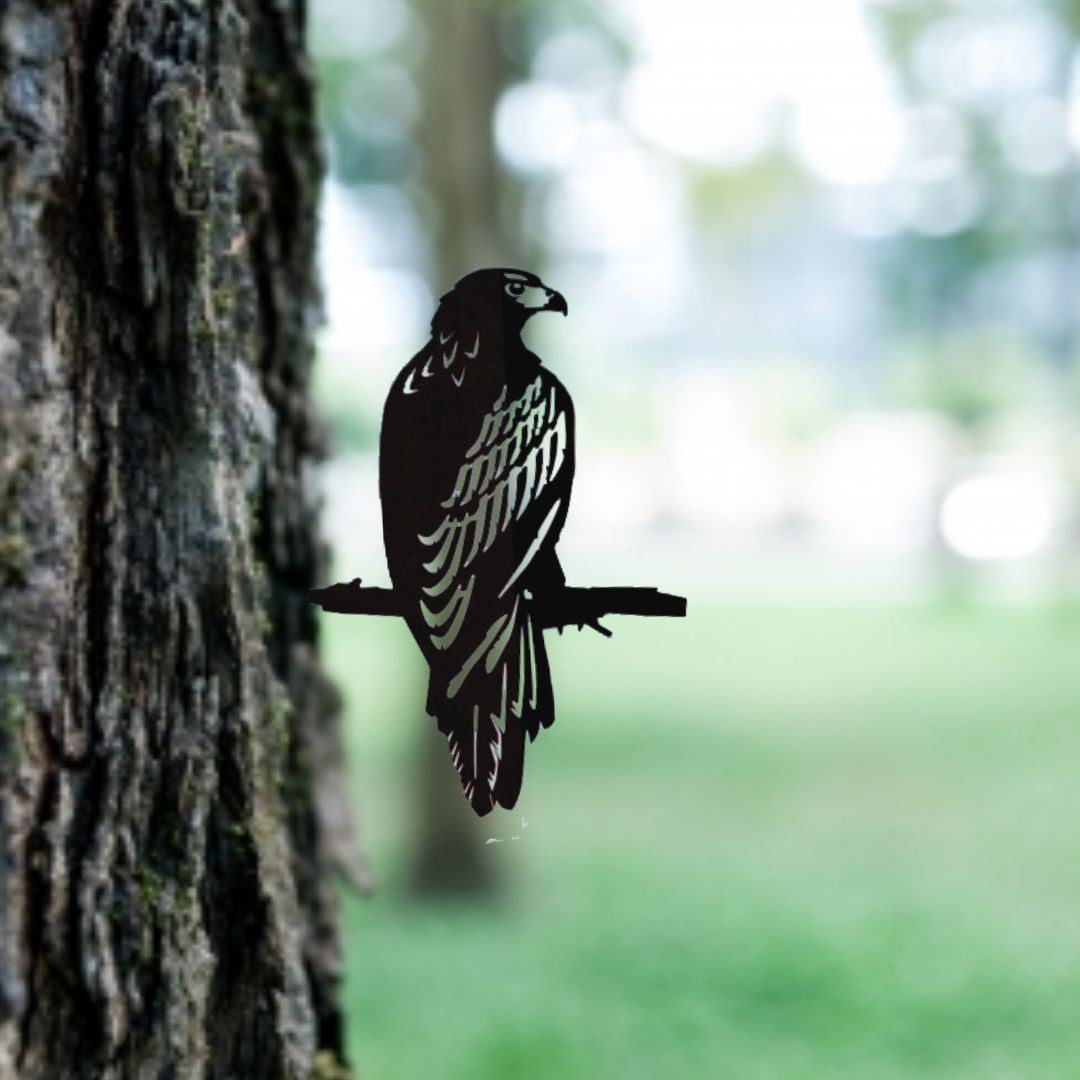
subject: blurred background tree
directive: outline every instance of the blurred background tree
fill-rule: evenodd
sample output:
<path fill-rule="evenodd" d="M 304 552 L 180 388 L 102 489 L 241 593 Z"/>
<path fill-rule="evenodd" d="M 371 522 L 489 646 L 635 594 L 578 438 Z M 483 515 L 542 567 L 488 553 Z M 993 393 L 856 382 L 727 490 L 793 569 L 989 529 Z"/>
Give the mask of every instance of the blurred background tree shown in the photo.
<path fill-rule="evenodd" d="M 479 266 L 516 264 L 512 241 L 502 226 L 507 190 L 495 149 L 491 117 L 506 83 L 507 64 L 500 45 L 501 7 L 487 3 L 444 4 L 434 0 L 413 0 L 413 11 L 432 45 L 417 69 L 418 116 L 413 130 L 424 199 L 418 208 L 430 239 L 429 268 L 426 278 L 434 295 L 447 290 L 464 274 Z M 496 887 L 495 866 L 484 843 L 488 830 L 463 802 L 457 776 L 449 762 L 443 739 L 432 737 L 431 724 L 417 725 L 419 766 L 416 775 L 416 852 L 411 881 L 421 895 L 491 891 Z M 418 657 L 418 685 L 426 696 L 426 668 Z M 417 713 L 423 715 L 423 697 L 419 698 Z"/>

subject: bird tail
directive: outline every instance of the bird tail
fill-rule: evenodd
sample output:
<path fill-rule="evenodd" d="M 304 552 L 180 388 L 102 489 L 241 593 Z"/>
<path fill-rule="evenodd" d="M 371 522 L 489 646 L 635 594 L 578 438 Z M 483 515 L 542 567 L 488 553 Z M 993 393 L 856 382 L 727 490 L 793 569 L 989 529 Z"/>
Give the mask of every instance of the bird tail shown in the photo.
<path fill-rule="evenodd" d="M 542 634 L 529 611 L 522 606 L 515 612 L 513 629 L 501 654 L 490 653 L 483 664 L 478 664 L 452 698 L 436 692 L 435 680 L 429 689 L 429 710 L 437 717 L 439 730 L 447 736 L 450 755 L 456 768 L 467 800 L 478 815 L 484 816 L 498 804 L 509 810 L 516 804 L 522 783 L 526 734 L 534 740 L 541 726 L 550 727 L 554 717 L 550 672 Z"/>

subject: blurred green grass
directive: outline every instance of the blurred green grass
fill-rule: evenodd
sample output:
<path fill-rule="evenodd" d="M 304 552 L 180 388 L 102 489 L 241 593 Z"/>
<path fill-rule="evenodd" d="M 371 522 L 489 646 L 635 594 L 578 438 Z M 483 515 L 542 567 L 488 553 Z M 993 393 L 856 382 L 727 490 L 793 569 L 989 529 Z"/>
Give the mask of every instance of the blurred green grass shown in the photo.
<path fill-rule="evenodd" d="M 367 1080 L 565 1078 L 1057 1078 L 1080 1074 L 1080 864 L 1077 853 L 1080 668 L 1080 622 L 1071 613 L 1040 608 L 691 607 L 686 622 L 615 620 L 611 642 L 588 633 L 550 636 L 559 720 L 529 748 L 520 812 L 485 819 L 515 888 L 496 904 L 425 905 L 405 900 L 402 890 L 415 745 L 423 729 L 421 670 L 404 627 L 389 620 L 330 618 L 323 624 L 328 661 L 349 702 L 348 741 L 366 845 L 382 887 L 374 899 L 345 901 L 350 1054 Z"/>

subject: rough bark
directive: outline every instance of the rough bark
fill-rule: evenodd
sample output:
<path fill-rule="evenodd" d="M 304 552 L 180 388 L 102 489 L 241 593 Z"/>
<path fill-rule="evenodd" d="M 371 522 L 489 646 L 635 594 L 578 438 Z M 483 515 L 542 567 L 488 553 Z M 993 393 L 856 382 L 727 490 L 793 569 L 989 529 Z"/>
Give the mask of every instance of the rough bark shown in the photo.
<path fill-rule="evenodd" d="M 309 468 L 322 443 L 307 397 L 315 298 L 311 256 L 320 168 L 303 40 L 304 0 L 0 0 L 0 1078 L 293 1078 L 336 1075 L 341 1035 L 335 996 L 339 956 L 328 874 L 341 836 L 326 820 L 341 809 L 318 770 L 336 760 L 335 697 L 316 661 L 316 624 L 305 591 L 322 576 Z"/>

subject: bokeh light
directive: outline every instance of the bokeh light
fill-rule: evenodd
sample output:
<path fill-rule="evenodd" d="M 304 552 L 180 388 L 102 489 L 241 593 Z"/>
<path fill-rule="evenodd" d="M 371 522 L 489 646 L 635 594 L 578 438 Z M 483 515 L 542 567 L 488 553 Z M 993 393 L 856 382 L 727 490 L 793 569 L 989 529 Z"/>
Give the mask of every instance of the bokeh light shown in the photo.
<path fill-rule="evenodd" d="M 946 540 L 959 554 L 974 560 L 1012 560 L 1030 558 L 1047 548 L 1060 521 L 1061 487 L 1051 476 L 1030 471 L 1000 469 L 968 478 L 958 483 L 948 493 L 941 508 L 941 527 Z"/>

